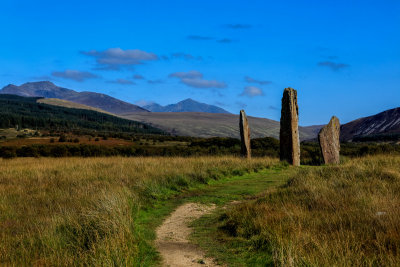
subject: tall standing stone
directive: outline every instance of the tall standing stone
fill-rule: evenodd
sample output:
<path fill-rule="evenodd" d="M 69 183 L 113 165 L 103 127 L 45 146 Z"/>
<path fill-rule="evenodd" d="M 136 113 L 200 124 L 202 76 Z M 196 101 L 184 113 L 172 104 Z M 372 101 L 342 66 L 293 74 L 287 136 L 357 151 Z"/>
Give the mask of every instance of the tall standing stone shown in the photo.
<path fill-rule="evenodd" d="M 247 117 L 244 110 L 241 110 L 240 113 L 240 119 L 239 123 L 241 140 L 241 155 L 244 157 L 250 158 L 251 156 L 251 148 L 250 135 L 250 131 L 248 122 Z"/>
<path fill-rule="evenodd" d="M 318 135 L 318 138 L 323 159 L 325 164 L 340 164 L 340 123 L 337 117 L 333 116 L 328 124 L 321 129 Z"/>
<path fill-rule="evenodd" d="M 291 164 L 295 166 L 300 166 L 300 143 L 298 125 L 298 115 L 297 92 L 294 88 L 285 88 L 282 99 L 282 104 L 280 126 L 280 159 L 288 161 Z"/>

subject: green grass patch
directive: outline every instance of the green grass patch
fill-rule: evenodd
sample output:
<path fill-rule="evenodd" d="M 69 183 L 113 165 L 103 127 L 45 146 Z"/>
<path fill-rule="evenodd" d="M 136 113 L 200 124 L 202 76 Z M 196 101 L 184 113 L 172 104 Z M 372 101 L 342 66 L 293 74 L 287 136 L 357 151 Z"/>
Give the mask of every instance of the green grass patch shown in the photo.
<path fill-rule="evenodd" d="M 156 237 L 155 230 L 172 211 L 181 204 L 192 202 L 196 202 L 206 204 L 216 204 L 221 208 L 229 202 L 252 198 L 257 194 L 270 188 L 284 183 L 287 179 L 296 169 L 281 163 L 268 168 L 249 173 L 237 173 L 241 175 L 223 177 L 217 180 L 210 180 L 205 184 L 195 184 L 186 190 L 178 194 L 171 194 L 166 199 L 155 201 L 151 207 L 143 207 L 137 212 L 135 233 L 138 240 L 139 256 L 135 264 L 138 266 L 151 266 L 160 263 L 161 258 L 152 244 Z M 214 239 L 210 239 L 210 235 L 217 233 L 216 222 L 218 215 L 212 214 L 201 218 L 194 223 L 195 228 L 195 232 L 193 236 L 194 242 L 198 244 L 213 257 L 224 262 L 234 262 L 235 257 L 231 252 L 227 245 L 224 249 L 217 244 Z M 244 251 L 246 244 L 240 245 Z"/>

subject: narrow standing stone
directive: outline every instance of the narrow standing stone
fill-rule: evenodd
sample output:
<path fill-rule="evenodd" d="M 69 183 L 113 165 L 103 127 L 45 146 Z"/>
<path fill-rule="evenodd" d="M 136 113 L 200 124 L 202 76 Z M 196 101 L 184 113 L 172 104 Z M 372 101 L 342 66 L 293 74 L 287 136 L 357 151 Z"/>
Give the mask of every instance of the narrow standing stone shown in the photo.
<path fill-rule="evenodd" d="M 251 156 L 251 148 L 250 135 L 250 131 L 248 122 L 247 117 L 244 110 L 241 110 L 240 113 L 240 119 L 239 123 L 241 140 L 241 155 L 244 157 L 250 158 Z"/>
<path fill-rule="evenodd" d="M 318 135 L 318 138 L 323 159 L 325 164 L 340 164 L 340 123 L 337 117 L 333 116 L 328 124 L 321 129 Z"/>
<path fill-rule="evenodd" d="M 282 104 L 280 126 L 280 159 L 288 161 L 291 164 L 295 166 L 300 166 L 300 144 L 298 126 L 298 115 L 297 92 L 294 88 L 285 88 L 282 99 Z"/>

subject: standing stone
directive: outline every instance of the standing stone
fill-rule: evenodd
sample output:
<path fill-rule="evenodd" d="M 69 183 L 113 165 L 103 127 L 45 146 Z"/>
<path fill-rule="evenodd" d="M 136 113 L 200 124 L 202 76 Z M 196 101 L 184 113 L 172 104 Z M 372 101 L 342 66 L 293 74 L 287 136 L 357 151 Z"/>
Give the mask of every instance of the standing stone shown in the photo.
<path fill-rule="evenodd" d="M 244 110 L 241 110 L 240 113 L 240 119 L 239 123 L 241 140 L 241 155 L 244 157 L 250 158 L 251 156 L 251 150 L 250 135 L 250 131 L 248 122 L 247 117 Z"/>
<path fill-rule="evenodd" d="M 340 123 L 337 117 L 333 116 L 328 124 L 321 129 L 318 135 L 318 138 L 323 159 L 325 164 L 339 164 L 340 162 L 339 153 L 340 155 Z"/>
<path fill-rule="evenodd" d="M 280 159 L 288 161 L 291 164 L 295 166 L 300 166 L 300 145 L 298 125 L 298 115 L 297 92 L 294 88 L 285 88 L 282 99 L 282 104 L 280 124 Z"/>

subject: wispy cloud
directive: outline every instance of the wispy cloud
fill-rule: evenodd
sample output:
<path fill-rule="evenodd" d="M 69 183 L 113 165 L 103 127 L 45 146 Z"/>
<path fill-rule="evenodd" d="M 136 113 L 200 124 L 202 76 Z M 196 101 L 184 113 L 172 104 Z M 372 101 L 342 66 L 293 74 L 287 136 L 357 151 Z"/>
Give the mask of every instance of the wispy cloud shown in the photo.
<path fill-rule="evenodd" d="M 80 82 L 82 82 L 87 79 L 99 78 L 100 77 L 92 73 L 84 71 L 72 70 L 66 70 L 64 71 L 58 71 L 52 72 L 52 76 L 61 78 L 66 79 L 74 80 Z"/>
<path fill-rule="evenodd" d="M 136 84 L 132 81 L 124 79 L 116 79 L 118 80 L 107 81 L 107 83 L 110 83 L 124 85 L 132 85 Z"/>
<path fill-rule="evenodd" d="M 269 109 L 278 111 L 279 109 L 279 108 L 271 105 L 267 108 Z"/>
<path fill-rule="evenodd" d="M 243 102 L 239 101 L 235 102 L 235 104 L 241 108 L 246 108 L 247 106 L 247 104 Z"/>
<path fill-rule="evenodd" d="M 181 52 L 176 52 L 178 53 L 172 53 L 171 56 L 173 58 L 179 58 L 187 60 L 197 60 L 199 61 L 203 60 L 203 57 L 200 56 L 196 56 L 189 54 Z"/>
<path fill-rule="evenodd" d="M 140 80 L 146 79 L 144 77 L 144 76 L 137 74 L 135 75 L 133 75 L 133 79 Z"/>
<path fill-rule="evenodd" d="M 225 25 L 224 26 L 231 29 L 248 29 L 253 27 L 252 25 L 248 24 L 227 24 Z"/>
<path fill-rule="evenodd" d="M 228 38 L 225 38 L 217 40 L 217 42 L 222 43 L 232 43 L 233 41 L 233 40 Z"/>
<path fill-rule="evenodd" d="M 226 88 L 227 86 L 224 82 L 220 82 L 215 80 L 194 79 L 190 79 L 184 78 L 185 79 L 181 79 L 181 82 L 191 87 L 198 88 L 217 88 L 221 89 L 222 88 Z"/>
<path fill-rule="evenodd" d="M 247 86 L 243 89 L 245 90 L 239 95 L 242 96 L 246 96 L 251 97 L 260 96 L 264 95 L 263 90 L 259 88 L 254 86 Z"/>
<path fill-rule="evenodd" d="M 207 36 L 189 35 L 191 36 L 187 36 L 187 39 L 191 40 L 204 41 L 217 41 L 215 42 L 226 44 L 234 42 L 235 41 L 229 38 L 218 38 L 218 39 L 213 37 Z"/>
<path fill-rule="evenodd" d="M 225 88 L 228 86 L 223 82 L 222 82 L 214 80 L 207 80 L 203 79 L 203 74 L 198 71 L 194 70 L 187 72 L 176 72 L 169 75 L 169 77 L 174 77 L 180 79 L 181 82 L 186 85 L 195 88 L 216 88 L 218 89 Z"/>
<path fill-rule="evenodd" d="M 187 39 L 192 40 L 198 40 L 203 41 L 212 40 L 215 38 L 208 36 L 193 35 L 189 35 L 188 37 L 187 35 Z"/>
<path fill-rule="evenodd" d="M 152 84 L 160 84 L 164 83 L 164 81 L 160 79 L 156 79 L 158 80 L 147 80 L 147 83 Z"/>
<path fill-rule="evenodd" d="M 146 61 L 158 60 L 158 56 L 156 54 L 137 49 L 132 49 L 124 50 L 120 48 L 112 48 L 102 51 L 93 50 L 89 51 L 82 51 L 81 53 L 88 56 L 95 58 L 98 65 L 103 69 L 118 69 L 122 66 L 130 66 L 135 65 L 142 64 Z"/>
<path fill-rule="evenodd" d="M 346 68 L 350 66 L 349 64 L 341 63 L 337 63 L 330 61 L 325 61 L 321 62 L 317 62 L 319 63 L 317 65 L 321 67 L 327 67 L 331 69 L 333 71 L 338 71 L 344 68 Z"/>
<path fill-rule="evenodd" d="M 253 83 L 261 85 L 265 85 L 273 83 L 271 82 L 273 81 L 263 80 L 258 80 L 248 76 L 245 76 L 245 81 L 248 83 Z"/>
<path fill-rule="evenodd" d="M 46 75 L 42 75 L 44 76 L 36 76 L 30 77 L 34 80 L 46 81 L 50 81 L 53 80 L 53 77 Z M 5 75 L 1 75 L 5 77 L 7 76 Z M 9 76 L 11 75 L 6 75 Z"/>
<path fill-rule="evenodd" d="M 190 70 L 192 71 L 184 72 L 176 72 L 169 75 L 169 77 L 174 77 L 182 79 L 186 78 L 187 79 L 203 78 L 203 74 L 201 72 L 194 70 Z"/>

